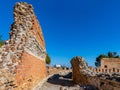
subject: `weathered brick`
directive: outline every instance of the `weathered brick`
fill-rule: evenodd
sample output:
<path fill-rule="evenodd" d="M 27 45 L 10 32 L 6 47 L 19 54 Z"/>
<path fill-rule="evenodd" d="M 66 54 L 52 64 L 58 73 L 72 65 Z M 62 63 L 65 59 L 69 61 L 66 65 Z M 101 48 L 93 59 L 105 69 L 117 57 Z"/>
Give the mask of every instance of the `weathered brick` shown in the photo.
<path fill-rule="evenodd" d="M 0 85 L 0 88 L 2 88 L 5 90 L 9 89 L 12 90 L 26 90 L 31 89 L 41 80 L 46 77 L 46 62 L 45 64 L 46 51 L 44 39 L 42 32 L 42 30 L 36 17 L 33 10 L 32 6 L 26 3 L 22 2 L 18 3 L 17 3 L 14 8 L 14 18 L 15 22 L 11 25 L 10 38 L 5 45 L 1 48 L 0 59 L 2 60 L 1 65 L 3 70 L 5 70 L 4 73 L 4 78 L 11 81 L 12 80 L 14 80 L 14 84 L 6 84 L 8 85 L 6 88 L 6 85 Z M 31 29 L 32 27 L 32 31 Z M 0 82 L 1 84 L 1 80 Z"/>

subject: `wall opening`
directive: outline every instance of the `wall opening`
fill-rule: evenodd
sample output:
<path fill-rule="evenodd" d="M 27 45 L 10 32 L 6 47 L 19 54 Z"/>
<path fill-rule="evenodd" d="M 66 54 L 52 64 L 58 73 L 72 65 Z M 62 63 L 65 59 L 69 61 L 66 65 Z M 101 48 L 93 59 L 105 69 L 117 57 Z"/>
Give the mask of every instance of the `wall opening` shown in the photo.
<path fill-rule="evenodd" d="M 113 72 L 115 72 L 115 68 L 113 68 Z"/>
<path fill-rule="evenodd" d="M 107 65 L 105 65 L 104 68 L 107 68 Z"/>
<path fill-rule="evenodd" d="M 119 69 L 117 69 L 117 72 L 119 72 Z"/>
<path fill-rule="evenodd" d="M 105 69 L 105 72 L 107 72 L 107 69 Z"/>

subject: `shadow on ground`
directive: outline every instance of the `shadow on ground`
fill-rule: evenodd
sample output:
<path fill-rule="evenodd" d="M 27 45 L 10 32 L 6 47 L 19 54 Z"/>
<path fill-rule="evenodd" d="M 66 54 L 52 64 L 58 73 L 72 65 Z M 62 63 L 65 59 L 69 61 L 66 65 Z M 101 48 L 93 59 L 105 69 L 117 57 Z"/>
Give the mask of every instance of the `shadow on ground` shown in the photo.
<path fill-rule="evenodd" d="M 57 85 L 68 86 L 74 86 L 74 84 L 72 78 L 72 73 L 70 73 L 66 75 L 62 75 L 56 74 L 49 78 L 47 82 L 50 83 Z"/>
<path fill-rule="evenodd" d="M 49 78 L 47 82 L 55 85 L 58 85 L 70 87 L 75 87 L 77 88 L 73 90 L 99 90 L 97 87 L 90 85 L 78 85 L 76 86 L 73 81 L 72 78 L 72 73 L 70 73 L 66 75 L 62 75 L 56 74 Z M 80 89 L 80 88 L 81 88 L 82 89 Z M 72 89 L 71 88 L 71 90 L 72 90 Z"/>

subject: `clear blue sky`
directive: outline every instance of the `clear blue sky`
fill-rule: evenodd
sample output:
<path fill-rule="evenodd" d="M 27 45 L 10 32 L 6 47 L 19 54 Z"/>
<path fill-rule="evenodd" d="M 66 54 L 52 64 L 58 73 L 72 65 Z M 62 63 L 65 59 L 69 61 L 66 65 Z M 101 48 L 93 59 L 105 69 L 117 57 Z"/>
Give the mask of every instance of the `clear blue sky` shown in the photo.
<path fill-rule="evenodd" d="M 90 65 L 94 66 L 95 59 L 99 54 L 104 53 L 106 54 L 109 51 L 115 51 L 119 53 L 120 55 L 120 0 L 0 0 L 0 34 L 2 35 L 4 40 L 7 40 L 9 37 L 10 26 L 13 22 L 13 7 L 16 2 L 23 1 L 27 2 L 33 5 L 35 12 L 40 23 L 41 24 L 45 39 L 47 51 L 49 54 L 52 60 L 52 65 L 55 64 L 70 65 L 70 59 L 74 56 L 83 56 L 88 63 Z"/>

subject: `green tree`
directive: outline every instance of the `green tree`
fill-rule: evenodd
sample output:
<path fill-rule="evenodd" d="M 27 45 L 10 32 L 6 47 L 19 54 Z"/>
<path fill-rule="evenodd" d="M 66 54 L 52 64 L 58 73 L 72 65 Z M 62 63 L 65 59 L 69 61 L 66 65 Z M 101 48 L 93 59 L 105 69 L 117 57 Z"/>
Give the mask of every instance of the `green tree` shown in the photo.
<path fill-rule="evenodd" d="M 51 63 L 51 59 L 47 53 L 46 57 L 45 61 L 46 59 L 46 64 L 50 64 Z"/>
<path fill-rule="evenodd" d="M 113 53 L 112 52 L 108 52 L 108 57 L 111 58 L 113 57 Z"/>
<path fill-rule="evenodd" d="M 96 59 L 95 66 L 99 67 L 101 62 L 101 59 L 104 58 L 120 58 L 118 54 L 116 53 L 118 52 L 108 52 L 107 55 L 102 54 L 97 57 Z"/>
<path fill-rule="evenodd" d="M 108 52 L 108 57 L 111 58 L 119 58 L 119 54 L 118 56 L 117 52 Z"/>
<path fill-rule="evenodd" d="M 101 59 L 104 58 L 105 58 L 109 57 L 103 54 L 102 54 L 100 55 L 96 58 L 96 60 L 95 64 L 98 68 L 100 65 Z"/>
<path fill-rule="evenodd" d="M 2 36 L 0 34 L 0 48 L 4 43 L 3 39 L 2 41 Z"/>

